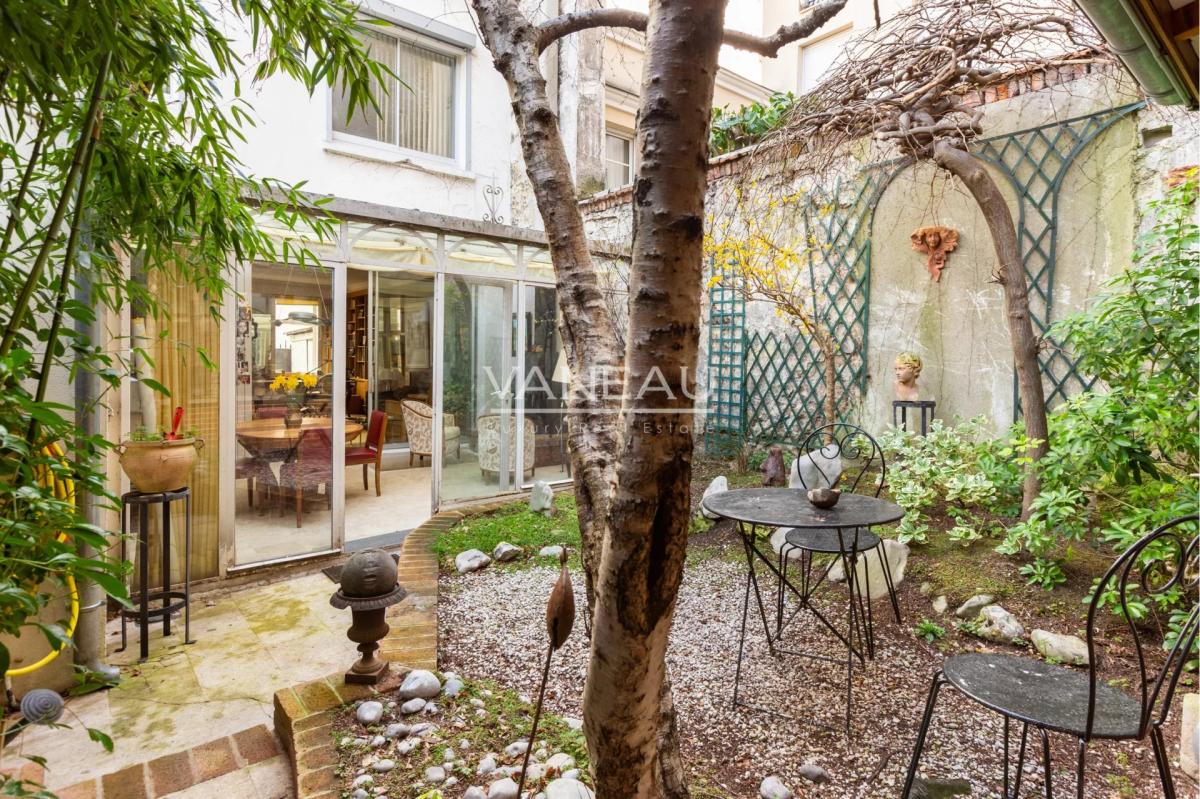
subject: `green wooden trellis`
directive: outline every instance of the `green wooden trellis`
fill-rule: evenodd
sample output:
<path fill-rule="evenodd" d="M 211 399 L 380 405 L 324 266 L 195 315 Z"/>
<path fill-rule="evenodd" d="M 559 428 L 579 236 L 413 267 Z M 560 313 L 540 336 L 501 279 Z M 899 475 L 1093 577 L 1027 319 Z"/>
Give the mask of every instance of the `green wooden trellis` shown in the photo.
<path fill-rule="evenodd" d="M 1074 356 L 1049 336 L 1049 329 L 1053 322 L 1059 198 L 1064 177 L 1080 153 L 1102 133 L 1122 118 L 1144 106 L 1143 101 L 979 141 L 974 148 L 976 155 L 997 167 L 1009 180 L 1018 197 L 1018 234 L 1023 263 L 1029 285 L 1030 314 L 1036 331 L 1046 342 L 1038 357 L 1045 387 L 1047 407 L 1051 407 L 1074 393 L 1091 388 L 1095 379 L 1080 373 Z M 1014 373 L 1014 417 L 1019 416 L 1020 405 L 1016 378 Z"/>
<path fill-rule="evenodd" d="M 745 303 L 731 279 L 723 279 L 710 288 L 710 311 L 706 448 L 726 451 L 747 441 L 793 443 L 823 421 L 823 383 L 814 343 L 794 332 L 745 331 Z M 1047 336 L 1052 322 L 1059 194 L 1068 169 L 1086 147 L 1113 124 L 1145 105 L 1140 102 L 978 141 L 973 149 L 979 157 L 995 166 L 1009 180 L 1018 197 L 1018 230 L 1023 262 L 1030 285 L 1030 306 L 1036 332 L 1048 340 L 1040 358 L 1048 406 L 1092 385 L 1092 380 L 1079 372 L 1072 355 Z M 893 178 L 907 166 L 907 162 L 891 162 L 862 169 L 856 181 L 841 183 L 828 195 L 812 195 L 803 222 L 825 244 L 820 272 L 832 276 L 821 287 L 823 320 L 842 347 L 838 368 L 838 386 L 843 398 L 865 390 L 871 250 L 870 237 L 876 205 Z M 1020 413 L 1014 372 L 1014 415 Z"/>

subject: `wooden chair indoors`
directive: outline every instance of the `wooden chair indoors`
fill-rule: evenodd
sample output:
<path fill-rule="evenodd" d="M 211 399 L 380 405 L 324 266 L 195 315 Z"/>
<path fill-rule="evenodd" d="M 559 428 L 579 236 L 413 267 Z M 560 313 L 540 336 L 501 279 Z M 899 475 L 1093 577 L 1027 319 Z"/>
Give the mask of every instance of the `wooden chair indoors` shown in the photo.
<path fill-rule="evenodd" d="M 383 411 L 375 410 L 371 412 L 365 446 L 348 447 L 345 452 L 345 465 L 349 466 L 361 464 L 363 469 L 363 480 L 364 490 L 368 490 L 368 466 L 373 464 L 375 469 L 375 490 L 377 496 L 381 496 L 381 463 L 388 421 L 388 417 Z"/>
<path fill-rule="evenodd" d="M 332 467 L 332 444 L 329 429 L 312 429 L 302 431 L 294 459 L 284 464 L 281 469 L 281 483 L 290 487 L 294 498 L 297 528 L 302 526 L 304 490 L 324 486 L 327 507 L 331 507 Z"/>

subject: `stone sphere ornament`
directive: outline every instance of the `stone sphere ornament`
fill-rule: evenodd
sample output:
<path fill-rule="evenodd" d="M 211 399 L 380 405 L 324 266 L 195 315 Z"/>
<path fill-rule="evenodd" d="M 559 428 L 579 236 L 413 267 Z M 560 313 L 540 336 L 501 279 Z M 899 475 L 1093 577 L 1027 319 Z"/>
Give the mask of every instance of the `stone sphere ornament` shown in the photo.
<path fill-rule="evenodd" d="M 902 352 L 897 355 L 894 365 L 896 378 L 894 388 L 897 400 L 906 401 L 916 401 L 920 398 L 917 382 L 923 367 L 922 359 L 913 352 Z"/>
<path fill-rule="evenodd" d="M 393 555 L 378 549 L 368 549 L 353 554 L 344 565 L 340 580 L 340 587 L 331 597 L 330 604 L 338 609 L 350 608 L 352 615 L 352 622 L 346 636 L 357 644 L 360 657 L 345 675 L 345 682 L 352 684 L 376 684 L 387 674 L 390 664 L 377 656 L 378 644 L 388 633 L 390 628 L 385 619 L 386 608 L 403 600 L 407 593 L 399 584 L 397 560 Z"/>

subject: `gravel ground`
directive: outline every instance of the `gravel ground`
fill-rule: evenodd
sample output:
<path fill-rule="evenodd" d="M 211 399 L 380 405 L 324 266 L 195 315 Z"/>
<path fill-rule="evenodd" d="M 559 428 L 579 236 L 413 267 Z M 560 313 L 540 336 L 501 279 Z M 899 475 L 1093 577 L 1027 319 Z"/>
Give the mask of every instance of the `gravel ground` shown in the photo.
<path fill-rule="evenodd" d="M 757 797 L 759 782 L 775 773 L 801 797 L 898 797 L 931 677 L 946 655 L 965 647 L 983 649 L 982 642 L 947 640 L 944 651 L 912 636 L 911 628 L 923 616 L 933 616 L 926 601 L 909 582 L 900 587 L 904 624 L 897 626 L 885 601 L 876 602 L 876 658 L 854 674 L 853 738 L 849 743 L 841 732 L 845 709 L 845 667 L 792 656 L 770 656 L 760 622 L 751 615 L 742 682 L 742 700 L 793 717 L 785 720 L 767 712 L 731 707 L 733 678 L 744 587 L 745 564 L 734 558 L 727 539 L 725 546 L 693 551 L 681 590 L 672 633 L 669 661 L 687 763 L 699 797 Z M 489 569 L 471 575 L 442 574 L 439 610 L 440 667 L 475 678 L 486 677 L 524 693 L 534 694 L 545 644 L 543 609 L 557 572 L 551 567 Z M 949 690 L 943 690 L 921 770 L 932 778 L 964 777 L 975 787 L 971 796 L 998 796 L 1002 746 L 1002 720 Z M 1097 742 L 1090 747 L 1087 797 L 1160 797 L 1150 745 Z M 587 663 L 587 643 L 580 624 L 555 661 L 547 702 L 555 713 L 579 717 Z M 843 658 L 845 650 L 806 613 L 791 624 L 790 646 Z M 1074 740 L 1054 741 L 1055 782 L 1058 793 L 1073 795 Z M 808 761 L 830 772 L 833 781 L 819 786 L 805 781 L 798 771 Z M 1023 795 L 1042 796 L 1041 768 L 1028 763 Z M 833 593 L 828 610 L 844 620 L 845 607 Z M 1177 754 L 1178 722 L 1168 730 L 1168 746 Z M 581 575 L 575 574 L 577 607 L 585 607 Z M 835 733 L 796 719 L 802 715 L 839 731 Z M 1194 788 L 1182 775 L 1181 797 Z"/>

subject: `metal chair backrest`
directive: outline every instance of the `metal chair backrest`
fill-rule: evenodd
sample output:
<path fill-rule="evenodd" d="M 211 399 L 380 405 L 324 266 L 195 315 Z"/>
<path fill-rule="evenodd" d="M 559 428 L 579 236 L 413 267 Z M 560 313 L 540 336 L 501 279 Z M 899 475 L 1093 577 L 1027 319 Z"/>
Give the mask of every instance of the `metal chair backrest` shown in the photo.
<path fill-rule="evenodd" d="M 1160 726 L 1165 722 L 1173 695 L 1187 661 L 1193 656 L 1198 631 L 1200 606 L 1193 604 L 1161 668 L 1155 674 L 1148 668 L 1141 635 L 1136 622 L 1130 615 L 1130 600 L 1152 605 L 1155 597 L 1179 588 L 1187 600 L 1194 600 L 1200 581 L 1197 560 L 1199 538 L 1197 532 L 1198 513 L 1173 519 L 1142 538 L 1120 555 L 1097 584 L 1089 608 L 1087 623 L 1087 642 L 1089 657 L 1089 692 L 1085 738 L 1091 739 L 1096 709 L 1097 687 L 1097 663 L 1094 635 L 1097 614 L 1111 612 L 1102 608 L 1105 597 L 1111 603 L 1114 593 L 1132 637 L 1139 667 L 1141 711 L 1137 738 L 1144 737 L 1150 725 Z"/>
<path fill-rule="evenodd" d="M 828 459 L 839 458 L 842 463 L 840 486 L 843 490 L 856 493 L 866 477 L 872 474 L 873 464 L 878 464 L 878 478 L 872 491 L 862 491 L 878 497 L 886 480 L 886 461 L 882 450 L 874 438 L 860 427 L 846 423 L 832 423 L 816 429 L 805 438 L 797 453 L 797 458 L 804 458 L 809 452 L 818 451 Z M 813 460 L 813 464 L 828 485 L 837 480 L 830 475 L 826 475 L 817 461 Z M 803 485 L 803 471 L 797 468 Z M 805 488 L 819 487 L 805 484 Z"/>

